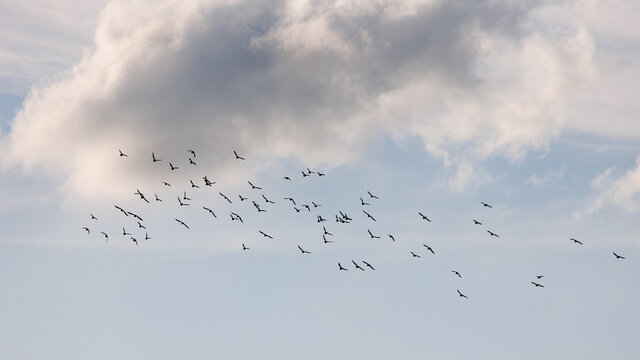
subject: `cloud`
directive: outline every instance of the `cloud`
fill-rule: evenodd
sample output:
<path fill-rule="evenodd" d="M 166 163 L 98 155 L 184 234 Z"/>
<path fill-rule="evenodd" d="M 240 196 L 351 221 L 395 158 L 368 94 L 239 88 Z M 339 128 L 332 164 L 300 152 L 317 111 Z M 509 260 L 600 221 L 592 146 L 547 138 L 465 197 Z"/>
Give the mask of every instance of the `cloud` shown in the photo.
<path fill-rule="evenodd" d="M 535 174 L 531 175 L 526 181 L 527 184 L 531 184 L 535 189 L 541 186 L 550 184 L 554 183 L 562 178 L 564 174 L 564 167 L 558 170 L 551 169 L 543 176 L 539 176 Z"/>
<path fill-rule="evenodd" d="M 613 167 L 608 169 L 593 180 L 591 184 L 592 188 L 596 190 L 597 194 L 585 213 L 589 215 L 594 213 L 606 206 L 611 205 L 620 207 L 630 213 L 640 209 L 640 156 L 636 160 L 636 164 L 635 168 L 630 169 L 623 175 L 616 177 L 612 175 Z"/>
<path fill-rule="evenodd" d="M 237 149 L 260 165 L 264 159 L 293 158 L 310 165 L 334 166 L 357 160 L 375 139 L 388 133 L 397 141 L 418 136 L 429 153 L 441 159 L 445 167 L 455 167 L 451 188 L 459 190 L 475 179 L 474 162 L 497 156 L 519 161 L 529 152 L 544 148 L 565 124 L 565 93 L 588 72 L 594 47 L 588 31 L 579 24 L 567 25 L 560 34 L 548 25 L 540 8 L 509 1 L 478 1 L 468 4 L 444 1 L 271 1 L 219 1 L 111 2 L 100 14 L 95 34 L 95 47 L 74 68 L 53 80 L 33 87 L 1 145 L 1 161 L 8 166 L 20 166 L 28 171 L 43 171 L 61 179 L 68 190 L 83 197 L 116 197 L 143 181 L 154 181 L 167 170 L 150 164 L 151 150 L 165 158 L 184 163 L 186 149 L 195 148 L 203 156 L 198 170 L 183 168 L 188 177 L 214 172 L 224 179 L 238 173 L 230 151 Z M 126 161 L 117 156 L 118 147 L 132 155 Z"/>

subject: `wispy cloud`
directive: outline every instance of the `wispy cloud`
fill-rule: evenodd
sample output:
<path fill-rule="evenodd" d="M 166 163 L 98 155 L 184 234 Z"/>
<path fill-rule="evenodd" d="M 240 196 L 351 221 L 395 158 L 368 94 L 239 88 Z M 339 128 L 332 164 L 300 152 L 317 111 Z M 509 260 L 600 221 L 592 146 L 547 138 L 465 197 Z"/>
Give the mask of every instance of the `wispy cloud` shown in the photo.
<path fill-rule="evenodd" d="M 546 185 L 549 185 L 554 183 L 561 179 L 564 175 L 564 167 L 557 170 L 550 169 L 545 175 L 541 176 L 534 174 L 529 177 L 526 181 L 527 184 L 531 184 L 535 188 Z"/>
<path fill-rule="evenodd" d="M 617 206 L 628 212 L 632 212 L 637 211 L 640 207 L 640 157 L 638 157 L 634 168 L 627 170 L 625 174 L 616 177 L 612 175 L 614 167 L 608 169 L 593 180 L 591 184 L 592 188 L 596 191 L 596 196 L 587 209 L 585 214 L 592 214 L 604 207 L 610 205 Z"/>

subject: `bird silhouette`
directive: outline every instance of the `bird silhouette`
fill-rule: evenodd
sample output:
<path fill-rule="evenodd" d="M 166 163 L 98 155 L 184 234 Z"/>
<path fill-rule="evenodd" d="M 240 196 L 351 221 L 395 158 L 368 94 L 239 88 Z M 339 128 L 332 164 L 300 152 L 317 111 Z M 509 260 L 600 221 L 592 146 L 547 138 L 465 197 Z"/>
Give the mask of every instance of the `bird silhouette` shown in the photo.
<path fill-rule="evenodd" d="M 129 216 L 129 214 L 122 208 L 116 205 L 114 205 L 116 209 L 117 209 L 123 213 L 126 215 L 124 216 Z"/>
<path fill-rule="evenodd" d="M 233 220 L 237 220 L 241 222 L 242 223 L 243 223 L 243 219 L 237 214 L 233 212 L 231 212 L 231 219 Z"/>
<path fill-rule="evenodd" d="M 187 150 L 188 153 L 192 154 L 193 158 L 196 158 L 196 154 L 194 150 Z"/>
<path fill-rule="evenodd" d="M 332 243 L 334 242 L 330 240 L 329 239 L 328 241 L 325 234 L 323 234 L 322 237 L 323 237 L 323 241 L 325 244 Z"/>
<path fill-rule="evenodd" d="M 92 220 L 98 220 L 98 218 L 92 214 L 91 213 L 89 214 Z"/>
<path fill-rule="evenodd" d="M 492 208 L 492 206 L 486 203 L 482 202 L 480 203 L 485 207 Z"/>
<path fill-rule="evenodd" d="M 295 204 L 296 206 L 296 203 L 294 199 L 290 197 L 287 197 L 283 199 L 288 200 L 292 202 L 294 206 Z"/>
<path fill-rule="evenodd" d="M 145 232 L 145 240 L 147 240 L 154 239 L 148 235 L 149 234 Z"/>
<path fill-rule="evenodd" d="M 249 180 L 248 182 L 252 189 L 261 189 L 263 188 L 253 185 Z"/>
<path fill-rule="evenodd" d="M 360 266 L 353 260 L 352 259 L 352 263 L 355 265 L 356 269 L 358 269 L 362 271 L 365 271 L 365 269 Z"/>
<path fill-rule="evenodd" d="M 286 180 L 291 181 L 291 178 L 287 176 L 284 176 L 283 179 Z"/>
<path fill-rule="evenodd" d="M 188 225 L 184 222 L 183 221 L 176 218 L 175 220 L 183 226 L 188 229 L 190 229 Z"/>
<path fill-rule="evenodd" d="M 101 231 L 101 234 L 105 237 L 107 244 L 108 242 L 108 234 L 104 232 Z"/>
<path fill-rule="evenodd" d="M 138 245 L 138 243 L 136 238 L 132 237 L 130 237 L 132 241 L 136 244 L 137 247 Z"/>
<path fill-rule="evenodd" d="M 373 235 L 371 231 L 369 229 L 367 230 L 369 234 L 372 239 L 375 238 L 380 238 L 380 236 Z"/>
<path fill-rule="evenodd" d="M 242 245 L 243 249 L 241 250 L 250 250 L 250 248 L 245 246 L 245 245 L 243 242 Z"/>
<path fill-rule="evenodd" d="M 424 215 L 420 212 L 419 211 L 419 215 L 423 218 L 422 219 L 427 221 L 430 222 L 432 221 L 428 218 L 428 217 Z"/>
<path fill-rule="evenodd" d="M 232 202 L 227 196 L 220 192 L 218 193 L 226 200 L 230 203 L 232 203 Z"/>
<path fill-rule="evenodd" d="M 333 236 L 333 234 L 327 231 L 326 227 L 324 226 L 323 225 L 323 230 L 325 235 L 328 235 Z"/>
<path fill-rule="evenodd" d="M 417 254 L 416 254 L 413 252 L 411 252 L 412 256 L 416 258 L 421 258 L 421 256 Z"/>
<path fill-rule="evenodd" d="M 360 197 L 361 205 L 363 206 L 370 205 L 370 204 L 366 202 L 361 198 L 363 197 Z"/>
<path fill-rule="evenodd" d="M 176 170 L 180 168 L 175 166 L 171 163 L 171 162 L 169 163 L 171 171 L 172 170 Z"/>
<path fill-rule="evenodd" d="M 188 159 L 190 164 L 193 165 L 197 165 L 194 161 L 193 159 L 189 158 Z"/>
<path fill-rule="evenodd" d="M 233 152 L 235 156 L 235 159 L 241 160 L 245 160 L 246 159 L 238 155 L 236 151 L 234 150 Z"/>
<path fill-rule="evenodd" d="M 532 281 L 531 284 L 532 284 L 536 287 L 540 287 L 544 288 L 544 286 L 538 283 Z"/>
<path fill-rule="evenodd" d="M 167 182 L 163 182 L 163 186 L 164 185 L 168 187 L 171 187 L 171 185 Z"/>
<path fill-rule="evenodd" d="M 338 261 L 338 264 L 339 270 L 348 271 L 348 269 L 343 267 Z"/>
<path fill-rule="evenodd" d="M 87 227 L 82 227 L 83 231 L 84 229 L 89 235 L 90 233 L 90 229 Z"/>
<path fill-rule="evenodd" d="M 126 232 L 125 228 L 123 226 L 123 236 L 132 235 L 131 233 Z"/>
<path fill-rule="evenodd" d="M 139 228 L 146 229 L 146 227 L 140 223 L 140 221 L 137 222 Z"/>
<path fill-rule="evenodd" d="M 310 213 L 310 206 L 308 205 L 303 204 L 302 207 L 305 207 Z"/>
<path fill-rule="evenodd" d="M 317 172 L 315 173 L 319 176 L 325 176 L 326 174 L 325 173 Z"/>
<path fill-rule="evenodd" d="M 452 270 L 451 272 L 458 276 L 460 278 L 461 278 L 461 274 L 457 271 L 456 270 Z"/>
<path fill-rule="evenodd" d="M 491 231 L 487 230 L 487 232 L 491 235 L 489 236 L 500 237 L 495 233 L 494 233 Z"/>
<path fill-rule="evenodd" d="M 194 188 L 199 188 L 199 186 L 195 184 L 194 184 L 192 180 L 189 180 L 191 184 L 191 187 Z"/>
<path fill-rule="evenodd" d="M 155 201 L 159 202 L 163 202 L 162 199 L 159 198 L 157 194 L 154 193 L 155 197 Z"/>
<path fill-rule="evenodd" d="M 135 218 L 140 221 L 144 221 L 140 216 L 132 212 L 128 211 L 127 212 L 127 213 Z"/>
<path fill-rule="evenodd" d="M 180 198 L 181 197 L 177 197 L 180 206 L 190 206 L 190 204 L 188 203 L 183 203 Z"/>
<path fill-rule="evenodd" d="M 373 270 L 375 270 L 375 269 L 372 265 L 365 261 L 362 261 L 365 265 Z"/>
<path fill-rule="evenodd" d="M 474 224 L 478 225 L 482 225 L 482 223 L 474 219 L 473 218 Z"/>
<path fill-rule="evenodd" d="M 122 157 L 128 157 L 128 155 L 124 153 L 119 149 L 119 156 Z"/>
<path fill-rule="evenodd" d="M 379 199 L 376 195 L 374 195 L 369 191 L 367 191 L 367 192 L 371 199 L 372 198 Z"/>
<path fill-rule="evenodd" d="M 456 289 L 459 296 L 465 298 L 469 299 L 468 298 L 468 297 L 462 293 L 457 289 Z"/>
<path fill-rule="evenodd" d="M 311 175 L 306 173 L 305 173 L 303 169 L 302 173 L 303 177 L 306 177 Z"/>
<path fill-rule="evenodd" d="M 543 275 L 536 275 L 536 278 L 539 279 L 543 278 L 545 276 Z"/>
<path fill-rule="evenodd" d="M 435 254 L 434 250 L 429 246 L 425 244 L 422 245 L 427 248 L 427 250 L 431 252 L 433 254 Z"/>
<path fill-rule="evenodd" d="M 572 238 L 570 238 L 570 240 L 577 244 L 582 245 L 584 244 L 580 241 L 576 239 Z"/>
<path fill-rule="evenodd" d="M 391 239 L 391 240 L 395 242 L 395 239 L 393 235 L 389 234 L 386 235 Z"/>
<path fill-rule="evenodd" d="M 215 214 L 210 208 L 206 207 L 203 206 L 203 209 L 207 211 L 211 214 L 212 214 L 215 219 L 217 216 Z"/>
<path fill-rule="evenodd" d="M 263 235 L 265 237 L 271 239 L 273 239 L 273 237 L 267 234 L 260 230 L 259 229 L 259 233 Z"/>
<path fill-rule="evenodd" d="M 140 190 L 136 189 L 135 195 L 139 195 L 139 197 L 148 203 L 149 203 L 149 202 L 143 194 L 143 193 L 140 192 Z"/>
<path fill-rule="evenodd" d="M 314 207 L 315 208 L 322 206 L 321 204 L 316 204 L 316 203 L 312 201 L 312 204 Z"/>
<path fill-rule="evenodd" d="M 303 253 L 301 254 L 311 254 L 311 252 L 305 250 L 298 245 L 298 247 L 297 245 L 298 249 Z"/>
<path fill-rule="evenodd" d="M 322 222 L 326 222 L 326 219 L 324 218 L 320 215 L 317 216 L 317 221 L 318 223 Z"/>
<path fill-rule="evenodd" d="M 270 200 L 266 198 L 264 194 L 261 194 L 263 199 L 264 199 L 266 203 L 268 203 L 275 204 L 275 202 Z"/>
<path fill-rule="evenodd" d="M 159 159 L 155 157 L 155 153 L 153 151 L 152 153 L 152 160 L 154 163 L 157 162 L 162 161 L 162 159 Z"/>
<path fill-rule="evenodd" d="M 242 195 L 239 195 L 240 201 L 244 201 L 248 199 L 247 197 L 243 197 Z"/>
<path fill-rule="evenodd" d="M 626 259 L 626 257 L 619 255 L 614 252 L 613 251 L 613 255 L 617 258 L 615 259 Z"/>
<path fill-rule="evenodd" d="M 376 219 L 367 212 L 363 210 L 362 210 L 364 214 L 366 214 L 368 218 L 373 219 L 371 220 L 376 221 Z"/>

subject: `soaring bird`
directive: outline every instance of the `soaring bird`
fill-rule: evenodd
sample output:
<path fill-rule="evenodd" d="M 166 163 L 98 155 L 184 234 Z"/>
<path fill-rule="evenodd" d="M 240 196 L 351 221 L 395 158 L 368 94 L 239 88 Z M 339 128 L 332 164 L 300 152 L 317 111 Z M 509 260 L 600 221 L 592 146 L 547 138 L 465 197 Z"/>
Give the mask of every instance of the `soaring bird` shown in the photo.
<path fill-rule="evenodd" d="M 543 278 L 545 276 L 543 275 L 536 275 L 536 278 L 539 279 Z"/>
<path fill-rule="evenodd" d="M 373 270 L 375 270 L 375 268 L 367 262 L 366 261 L 362 261 L 365 265 Z"/>
<path fill-rule="evenodd" d="M 288 200 L 292 202 L 294 206 L 295 204 L 296 206 L 296 203 L 294 199 L 290 197 L 288 197 L 283 199 Z"/>
<path fill-rule="evenodd" d="M 192 180 L 189 180 L 191 184 L 191 187 L 194 188 L 199 188 L 199 186 L 195 184 L 194 184 Z"/>
<path fill-rule="evenodd" d="M 305 173 L 303 169 L 302 173 L 303 177 L 306 177 L 311 175 L 306 173 Z"/>
<path fill-rule="evenodd" d="M 419 215 L 423 218 L 422 219 L 427 221 L 430 222 L 432 221 L 428 218 L 428 217 L 424 215 L 420 212 L 419 211 Z"/>
<path fill-rule="evenodd" d="M 305 204 L 303 204 L 302 207 L 305 207 L 310 213 L 310 206 Z"/>
<path fill-rule="evenodd" d="M 130 237 L 132 240 L 136 245 L 137 247 L 138 245 L 138 243 L 136 238 L 132 237 Z"/>
<path fill-rule="evenodd" d="M 374 195 L 369 191 L 367 191 L 368 195 L 372 198 L 379 199 L 378 197 Z"/>
<path fill-rule="evenodd" d="M 582 245 L 584 244 L 580 241 L 576 239 L 572 238 L 570 238 L 570 240 L 577 244 Z"/>
<path fill-rule="evenodd" d="M 360 266 L 353 260 L 352 259 L 352 263 L 355 265 L 356 269 L 358 269 L 362 271 L 365 271 L 365 269 Z"/>
<path fill-rule="evenodd" d="M 149 234 L 145 232 L 145 240 L 147 240 L 154 239 L 148 235 Z"/>
<path fill-rule="evenodd" d="M 250 250 L 250 248 L 245 246 L 245 245 L 246 244 L 242 243 L 243 250 Z"/>
<path fill-rule="evenodd" d="M 248 182 L 252 189 L 261 189 L 263 188 L 253 185 L 249 180 Z"/>
<path fill-rule="evenodd" d="M 273 204 L 275 204 L 275 202 L 270 200 L 266 198 L 264 194 L 261 194 L 263 198 L 265 201 L 265 202 Z"/>
<path fill-rule="evenodd" d="M 211 214 L 212 214 L 215 219 L 217 217 L 213 211 L 209 208 L 203 206 L 203 209 L 207 211 Z"/>
<path fill-rule="evenodd" d="M 169 166 L 170 164 L 170 169 L 173 170 L 179 169 L 180 168 L 173 165 L 172 164 L 170 161 Z"/>
<path fill-rule="evenodd" d="M 125 228 L 123 226 L 123 236 L 132 235 L 131 233 L 126 232 Z"/>
<path fill-rule="evenodd" d="M 617 258 L 615 259 L 626 259 L 626 257 L 619 255 L 614 252 L 613 251 L 613 255 Z"/>
<path fill-rule="evenodd" d="M 182 221 L 176 218 L 175 220 L 183 226 L 188 229 L 190 229 L 188 225 Z"/>
<path fill-rule="evenodd" d="M 92 220 L 98 220 L 98 218 L 92 214 L 91 213 L 89 214 Z"/>
<path fill-rule="evenodd" d="M 187 200 L 190 201 L 191 199 L 187 197 L 186 191 L 184 191 L 183 194 L 183 200 Z"/>
<path fill-rule="evenodd" d="M 361 198 L 363 197 L 360 197 L 361 205 L 364 206 L 370 205 L 370 204 L 366 202 Z"/>
<path fill-rule="evenodd" d="M 413 252 L 411 252 L 412 256 L 416 258 L 421 258 L 421 256 L 416 254 Z"/>
<path fill-rule="evenodd" d="M 152 153 L 152 160 L 154 163 L 157 162 L 162 161 L 162 159 L 159 159 L 155 157 L 155 153 L 153 151 Z"/>
<path fill-rule="evenodd" d="M 324 226 L 323 225 L 323 230 L 325 235 L 328 235 L 333 236 L 333 234 L 327 231 L 326 227 Z"/>
<path fill-rule="evenodd" d="M 155 201 L 158 202 L 163 202 L 162 199 L 159 198 L 157 194 L 154 193 L 155 197 Z"/>
<path fill-rule="evenodd" d="M 474 219 L 473 218 L 474 224 L 478 225 L 482 225 L 482 223 Z"/>
<path fill-rule="evenodd" d="M 325 176 L 325 173 L 317 172 L 316 170 L 316 174 L 319 176 Z"/>
<path fill-rule="evenodd" d="M 263 235 L 265 237 L 271 239 L 273 239 L 273 237 L 267 234 L 260 230 L 259 229 L 259 233 Z"/>
<path fill-rule="evenodd" d="M 135 195 L 139 195 L 139 197 L 148 203 L 149 203 L 149 202 L 143 194 L 144 193 L 141 193 L 139 189 L 136 189 Z"/>
<path fill-rule="evenodd" d="M 339 270 L 348 271 L 348 269 L 343 267 L 338 261 L 338 264 Z"/>
<path fill-rule="evenodd" d="M 366 214 L 368 218 L 373 219 L 371 220 L 376 221 L 376 219 L 367 212 L 363 210 L 362 209 L 363 213 L 365 213 Z"/>
<path fill-rule="evenodd" d="M 460 297 L 467 298 L 468 300 L 468 297 L 462 293 L 457 289 L 456 289 L 458 294 L 459 294 Z"/>
<path fill-rule="evenodd" d="M 226 200 L 230 203 L 232 203 L 232 202 L 227 196 L 220 192 L 218 193 Z"/>
<path fill-rule="evenodd" d="M 197 165 L 194 161 L 194 160 L 189 157 L 188 159 L 190 164 L 193 165 Z"/>
<path fill-rule="evenodd" d="M 196 158 L 196 154 L 194 150 L 187 150 L 188 153 L 192 154 L 194 158 Z"/>
<path fill-rule="evenodd" d="M 104 232 L 101 231 L 101 234 L 105 237 L 107 244 L 108 242 L 108 234 Z"/>
<path fill-rule="evenodd" d="M 312 201 L 312 204 L 314 207 L 315 208 L 322 206 L 321 204 L 316 204 L 316 203 Z"/>
<path fill-rule="evenodd" d="M 536 287 L 543 287 L 544 289 L 544 286 L 538 283 L 532 281 L 531 284 L 532 284 Z"/>
<path fill-rule="evenodd" d="M 140 223 L 140 221 L 137 222 L 139 228 L 146 229 L 146 227 Z"/>
<path fill-rule="evenodd" d="M 163 185 L 170 187 L 172 186 L 167 182 L 163 182 Z"/>
<path fill-rule="evenodd" d="M 369 234 L 372 239 L 375 238 L 380 238 L 380 236 L 373 235 L 371 231 L 369 229 L 367 230 Z"/>
<path fill-rule="evenodd" d="M 291 181 L 291 178 L 288 176 L 284 176 L 283 179 L 286 180 Z"/>
<path fill-rule="evenodd" d="M 332 243 L 334 242 L 330 240 L 329 239 L 328 241 L 325 234 L 323 234 L 322 237 L 323 237 L 323 241 L 325 244 Z"/>
<path fill-rule="evenodd" d="M 84 229 L 89 235 L 90 233 L 90 229 L 87 227 L 82 227 L 83 231 Z"/>
<path fill-rule="evenodd" d="M 311 252 L 305 250 L 298 245 L 298 247 L 297 245 L 298 249 L 303 253 L 301 254 L 311 254 Z"/>
<path fill-rule="evenodd" d="M 460 278 L 461 278 L 461 274 L 457 271 L 456 270 L 452 270 L 451 272 L 458 276 Z"/>
<path fill-rule="evenodd" d="M 140 216 L 132 212 L 128 211 L 127 212 L 127 213 L 135 218 L 140 221 L 144 221 Z"/>
<path fill-rule="evenodd" d="M 119 156 L 122 157 L 128 157 L 128 155 L 124 153 L 119 149 Z"/>
<path fill-rule="evenodd" d="M 487 230 L 487 232 L 491 235 L 489 236 L 499 237 L 496 233 L 490 232 L 492 231 Z"/>
<path fill-rule="evenodd" d="M 243 223 L 243 219 L 237 214 L 233 212 L 231 212 L 231 219 L 233 220 L 237 220 L 241 222 L 242 223 Z"/>
<path fill-rule="evenodd" d="M 434 250 L 429 246 L 425 244 L 422 245 L 427 248 L 427 250 L 431 252 L 433 254 L 435 254 Z"/>
<path fill-rule="evenodd" d="M 485 207 L 492 208 L 492 206 L 486 203 L 482 202 L 480 203 Z"/>
<path fill-rule="evenodd" d="M 318 223 L 322 222 L 326 222 L 326 219 L 321 216 L 322 215 L 317 215 L 317 221 Z"/>
<path fill-rule="evenodd" d="M 391 239 L 391 240 L 395 242 L 395 239 L 393 235 L 389 234 L 386 235 Z"/>
<path fill-rule="evenodd" d="M 241 160 L 245 160 L 246 159 L 238 155 L 236 151 L 234 150 L 233 152 L 235 156 L 235 159 Z"/>
<path fill-rule="evenodd" d="M 190 206 L 190 204 L 188 203 L 183 203 L 180 198 L 181 197 L 177 197 L 180 206 Z"/>

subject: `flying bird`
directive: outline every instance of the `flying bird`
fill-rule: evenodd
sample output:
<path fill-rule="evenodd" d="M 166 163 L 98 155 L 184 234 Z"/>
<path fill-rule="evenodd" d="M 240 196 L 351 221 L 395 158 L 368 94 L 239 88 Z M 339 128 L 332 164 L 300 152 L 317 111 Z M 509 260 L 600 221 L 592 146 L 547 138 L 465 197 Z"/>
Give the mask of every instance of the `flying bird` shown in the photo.
<path fill-rule="evenodd" d="M 249 180 L 248 182 L 252 189 L 261 189 L 263 188 L 253 185 Z"/>
<path fill-rule="evenodd" d="M 316 203 L 312 201 L 312 206 L 313 204 L 314 208 L 316 208 L 323 205 L 320 204 L 316 204 Z"/>
<path fill-rule="evenodd" d="M 427 248 L 427 250 L 431 252 L 433 254 L 435 254 L 434 250 L 429 246 L 425 244 L 422 245 Z"/>
<path fill-rule="evenodd" d="M 90 229 L 87 227 L 82 227 L 83 231 L 84 229 L 89 235 L 90 233 Z"/>
<path fill-rule="evenodd" d="M 419 211 L 419 215 L 423 218 L 422 219 L 427 221 L 430 222 L 432 221 L 428 218 L 428 217 L 424 215 L 420 212 Z"/>
<path fill-rule="evenodd" d="M 323 226 L 324 234 L 327 235 L 333 236 L 333 234 L 327 231 L 325 226 Z"/>
<path fill-rule="evenodd" d="M 412 256 L 416 258 L 421 258 L 421 256 L 416 254 L 413 252 L 411 252 Z"/>
<path fill-rule="evenodd" d="M 473 218 L 474 224 L 478 225 L 482 225 L 482 223 L 474 219 Z"/>
<path fill-rule="evenodd" d="M 148 235 L 149 234 L 145 232 L 145 240 L 147 240 L 154 239 Z"/>
<path fill-rule="evenodd" d="M 306 177 L 311 175 L 306 173 L 305 173 L 303 169 L 302 173 L 303 177 Z"/>
<path fill-rule="evenodd" d="M 194 188 L 200 188 L 198 185 L 194 184 L 192 180 L 189 180 L 191 184 L 191 187 Z"/>
<path fill-rule="evenodd" d="M 352 259 L 352 263 L 355 265 L 356 269 L 358 269 L 364 271 L 365 271 L 365 269 L 361 267 L 353 260 Z"/>
<path fill-rule="evenodd" d="M 317 172 L 315 173 L 319 176 L 325 176 L 325 173 Z"/>
<path fill-rule="evenodd" d="M 140 221 L 137 222 L 139 228 L 146 229 L 146 227 L 140 223 Z"/>
<path fill-rule="evenodd" d="M 391 239 L 391 240 L 395 242 L 395 239 L 393 235 L 389 234 L 386 235 Z"/>
<path fill-rule="evenodd" d="M 372 198 L 379 199 L 376 195 L 374 195 L 369 191 L 367 191 L 367 192 L 371 199 Z"/>
<path fill-rule="evenodd" d="M 544 288 L 544 286 L 538 283 L 532 281 L 531 284 L 532 284 L 536 287 L 540 287 Z"/>
<path fill-rule="evenodd" d="M 613 255 L 617 258 L 615 259 L 626 259 L 626 257 L 619 255 L 614 252 L 613 251 Z"/>
<path fill-rule="evenodd" d="M 334 242 L 330 240 L 329 239 L 328 241 L 325 234 L 323 234 L 322 237 L 323 237 L 323 241 L 325 244 L 332 243 Z"/>
<path fill-rule="evenodd" d="M 380 236 L 373 235 L 371 231 L 369 229 L 367 230 L 369 234 L 372 239 L 375 238 L 380 238 Z"/>
<path fill-rule="evenodd" d="M 259 233 L 263 235 L 265 237 L 271 239 L 273 239 L 273 237 L 267 234 L 260 230 L 259 229 Z"/>
<path fill-rule="evenodd" d="M 305 207 L 310 213 L 310 206 L 308 205 L 303 204 L 302 207 Z"/>
<path fill-rule="evenodd" d="M 196 154 L 194 150 L 187 150 L 188 153 L 192 154 L 194 158 L 196 158 Z"/>
<path fill-rule="evenodd" d="M 170 164 L 170 169 L 173 170 L 179 169 L 180 168 L 173 165 L 172 164 L 170 161 L 169 166 Z"/>
<path fill-rule="evenodd" d="M 536 275 L 536 278 L 539 279 L 543 278 L 545 276 L 543 275 Z"/>
<path fill-rule="evenodd" d="M 250 250 L 250 248 L 245 246 L 245 245 L 246 244 L 242 243 L 243 250 Z"/>
<path fill-rule="evenodd" d="M 288 197 L 283 199 L 288 200 L 292 202 L 294 206 L 295 204 L 296 206 L 296 203 L 294 199 L 290 197 Z"/>
<path fill-rule="evenodd" d="M 460 278 L 461 278 L 461 274 L 457 271 L 456 270 L 452 270 L 451 272 L 458 276 Z"/>
<path fill-rule="evenodd" d="M 373 219 L 371 220 L 376 221 L 376 219 L 367 212 L 363 210 L 362 209 L 363 213 L 365 213 L 366 214 L 368 218 Z"/>
<path fill-rule="evenodd" d="M 338 261 L 338 264 L 339 270 L 348 271 L 348 269 L 343 267 Z"/>
<path fill-rule="evenodd" d="M 216 217 L 216 216 L 214 212 L 209 208 L 203 206 L 203 209 L 207 211 L 211 214 L 212 214 L 215 219 Z"/>
<path fill-rule="evenodd" d="M 298 247 L 297 245 L 298 249 L 303 253 L 301 254 L 311 254 L 311 252 L 305 250 L 298 245 Z"/>
<path fill-rule="evenodd" d="M 275 204 L 275 202 L 270 200 L 266 198 L 264 194 L 261 194 L 263 198 L 265 201 L 265 202 L 273 204 Z"/>
<path fill-rule="evenodd" d="M 177 198 L 179 202 L 179 205 L 182 206 L 190 206 L 190 204 L 188 203 L 183 203 L 180 198 L 179 195 Z"/>
<path fill-rule="evenodd" d="M 243 197 L 242 195 L 239 195 L 240 201 L 244 201 L 248 199 L 247 197 Z"/>
<path fill-rule="evenodd" d="M 243 219 L 237 214 L 233 212 L 231 212 L 231 219 L 233 220 L 237 220 L 241 222 L 242 223 L 243 223 Z"/>
<path fill-rule="evenodd" d="M 375 270 L 375 268 L 367 262 L 366 261 L 362 261 L 365 265 L 373 270 Z"/>
<path fill-rule="evenodd" d="M 158 195 L 154 193 L 155 197 L 155 201 L 159 202 L 163 202 L 158 196 Z"/>
<path fill-rule="evenodd" d="M 163 182 L 163 185 L 170 187 L 172 186 L 167 182 Z"/>
<path fill-rule="evenodd" d="M 188 225 L 181 220 L 180 220 L 176 218 L 175 220 L 183 226 L 188 229 L 190 229 Z"/>
<path fill-rule="evenodd" d="M 458 294 L 459 294 L 460 297 L 467 298 L 468 300 L 468 297 L 462 293 L 457 289 L 456 289 Z"/>
<path fill-rule="evenodd" d="M 128 155 L 124 153 L 119 149 L 119 156 L 122 157 L 128 157 Z"/>
<path fill-rule="evenodd" d="M 101 231 L 101 234 L 105 237 L 107 244 L 108 242 L 108 234 L 104 232 Z"/>
<path fill-rule="evenodd" d="M 283 179 L 286 180 L 291 181 L 291 178 L 287 176 L 284 176 Z"/>
<path fill-rule="evenodd" d="M 570 240 L 577 244 L 582 245 L 584 244 L 580 241 L 576 239 L 572 238 L 570 238 Z"/>
<path fill-rule="evenodd" d="M 136 238 L 132 237 L 130 237 L 132 240 L 136 245 L 137 247 L 138 245 L 138 243 Z"/>
<path fill-rule="evenodd" d="M 92 220 L 98 220 L 98 218 L 94 216 L 94 215 L 90 213 L 91 214 L 89 214 Z"/>
<path fill-rule="evenodd" d="M 152 160 L 154 163 L 157 162 L 162 161 L 162 159 L 159 159 L 155 157 L 155 153 L 153 151 L 152 153 Z"/>
<path fill-rule="evenodd" d="M 363 206 L 370 205 L 370 204 L 366 202 L 361 198 L 363 197 L 360 197 L 361 205 Z"/>
<path fill-rule="evenodd" d="M 241 160 L 245 160 L 246 159 L 238 155 L 236 151 L 234 150 L 233 152 L 235 156 L 235 159 Z"/>
<path fill-rule="evenodd" d="M 124 216 L 129 216 L 129 214 L 122 208 L 116 205 L 114 205 L 116 209 L 117 208 L 120 211 L 126 215 Z"/>
<path fill-rule="evenodd" d="M 485 207 L 492 208 L 492 206 L 486 203 L 482 202 L 480 203 Z"/>
<path fill-rule="evenodd" d="M 126 232 L 125 228 L 123 226 L 123 236 L 132 235 L 131 233 Z"/>
<path fill-rule="evenodd" d="M 190 164 L 193 165 L 198 165 L 194 162 L 195 161 L 190 158 L 188 158 Z"/>
<path fill-rule="evenodd" d="M 186 191 L 184 191 L 183 194 L 183 200 L 188 200 L 190 201 L 191 199 L 187 197 Z"/>
<path fill-rule="evenodd" d="M 491 235 L 489 236 L 499 237 L 496 233 L 490 232 L 492 231 L 487 230 L 487 232 Z"/>
<path fill-rule="evenodd" d="M 232 203 L 232 202 L 227 196 L 220 192 L 218 193 L 226 200 L 230 203 Z"/>

